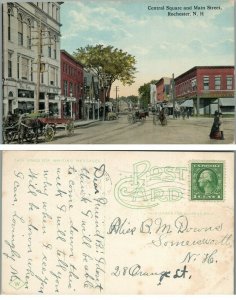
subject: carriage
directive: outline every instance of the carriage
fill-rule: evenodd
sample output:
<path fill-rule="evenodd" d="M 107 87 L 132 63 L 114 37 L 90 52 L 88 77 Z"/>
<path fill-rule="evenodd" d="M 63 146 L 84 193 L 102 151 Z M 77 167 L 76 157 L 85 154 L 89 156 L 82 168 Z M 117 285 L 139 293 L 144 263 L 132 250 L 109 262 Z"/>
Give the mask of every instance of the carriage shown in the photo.
<path fill-rule="evenodd" d="M 67 135 L 71 135 L 74 131 L 74 123 L 73 119 L 69 118 L 65 118 L 51 117 L 44 113 L 38 113 L 36 114 L 27 114 L 17 115 L 11 114 L 4 119 L 3 126 L 3 143 L 10 143 L 14 142 L 21 143 L 27 142 L 29 143 L 33 142 L 37 144 L 39 137 L 42 137 L 46 143 L 47 142 L 52 141 L 55 135 L 58 128 L 65 128 Z"/>
<path fill-rule="evenodd" d="M 145 123 L 143 122 L 145 121 L 147 116 L 149 116 L 149 115 L 148 111 L 141 111 L 137 110 L 139 111 L 135 111 L 129 114 L 127 118 L 129 123 L 129 124 L 133 124 L 137 122 Z"/>
<path fill-rule="evenodd" d="M 110 121 L 110 120 L 114 120 L 118 119 L 118 114 L 115 112 L 108 112 L 107 116 L 107 120 Z"/>
<path fill-rule="evenodd" d="M 44 133 L 45 141 L 47 142 L 52 141 L 56 133 L 56 132 L 59 128 L 63 128 L 68 136 L 71 136 L 74 132 L 74 120 L 71 118 L 67 118 L 49 117 L 45 117 L 37 119 L 40 121 L 44 128 Z"/>
<path fill-rule="evenodd" d="M 154 112 L 153 119 L 153 124 L 156 125 L 157 125 L 159 119 L 161 125 L 163 126 L 167 125 L 167 121 L 168 109 L 166 108 L 162 108 L 164 109 L 158 110 L 155 114 Z"/>

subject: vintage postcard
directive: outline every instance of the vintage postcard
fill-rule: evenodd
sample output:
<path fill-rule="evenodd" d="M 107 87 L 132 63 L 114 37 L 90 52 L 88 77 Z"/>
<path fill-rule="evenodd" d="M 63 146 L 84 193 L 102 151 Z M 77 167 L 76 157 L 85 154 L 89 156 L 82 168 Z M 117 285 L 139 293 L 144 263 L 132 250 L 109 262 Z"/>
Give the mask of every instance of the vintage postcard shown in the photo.
<path fill-rule="evenodd" d="M 2 223 L 2 293 L 7 294 L 233 294 L 234 266 L 234 152 L 169 152 L 103 151 L 6 151 L 3 154 Z"/>
<path fill-rule="evenodd" d="M 3 122 L 2 143 L 93 144 L 225 144 L 234 143 L 235 129 L 234 117 L 235 111 L 234 17 L 235 0 L 84 0 L 57 2 L 32 2 L 2 0 L 2 60 L 2 116 Z"/>

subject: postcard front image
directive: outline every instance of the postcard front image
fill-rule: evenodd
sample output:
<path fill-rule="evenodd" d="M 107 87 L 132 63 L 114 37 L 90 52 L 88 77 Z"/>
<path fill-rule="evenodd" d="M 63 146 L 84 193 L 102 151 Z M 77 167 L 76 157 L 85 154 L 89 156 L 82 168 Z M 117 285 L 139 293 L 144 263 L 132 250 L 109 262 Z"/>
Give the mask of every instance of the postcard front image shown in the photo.
<path fill-rule="evenodd" d="M 3 26 L 3 62 L 2 117 L 3 121 L 2 142 L 16 144 L 43 143 L 52 144 L 225 144 L 234 143 L 235 80 L 234 75 L 234 0 L 203 0 L 199 2 L 191 0 L 122 1 L 104 0 L 98 2 L 80 0 L 61 2 L 14 2 L 4 1 L 2 8 Z"/>

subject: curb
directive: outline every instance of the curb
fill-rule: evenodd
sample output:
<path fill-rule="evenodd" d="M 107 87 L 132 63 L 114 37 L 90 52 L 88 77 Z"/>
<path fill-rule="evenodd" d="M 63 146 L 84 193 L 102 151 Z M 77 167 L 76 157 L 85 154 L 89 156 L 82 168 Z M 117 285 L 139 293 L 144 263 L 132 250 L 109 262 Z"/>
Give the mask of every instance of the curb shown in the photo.
<path fill-rule="evenodd" d="M 99 120 L 94 120 L 96 121 L 84 122 L 82 120 L 81 124 L 80 122 L 76 122 L 74 123 L 74 127 L 84 127 L 89 125 L 92 124 L 99 122 L 101 121 Z"/>

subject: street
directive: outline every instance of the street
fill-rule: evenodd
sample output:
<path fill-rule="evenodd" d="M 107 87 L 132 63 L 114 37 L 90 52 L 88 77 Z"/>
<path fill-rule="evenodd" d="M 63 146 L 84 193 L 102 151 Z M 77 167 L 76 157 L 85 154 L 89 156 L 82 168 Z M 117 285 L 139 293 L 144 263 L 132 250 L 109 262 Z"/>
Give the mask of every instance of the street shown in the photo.
<path fill-rule="evenodd" d="M 213 122 L 213 118 L 201 117 L 193 117 L 189 119 L 173 119 L 172 116 L 168 118 L 168 125 L 162 127 L 158 121 L 157 125 L 153 125 L 153 116 L 151 115 L 143 122 L 145 123 L 140 122 L 130 125 L 127 120 L 127 115 L 120 115 L 118 120 L 108 121 L 99 121 L 87 126 L 75 128 L 74 134 L 71 136 L 66 136 L 64 131 L 57 132 L 53 140 L 47 144 L 226 144 L 233 143 L 234 139 L 234 118 L 224 118 L 224 134 L 225 140 L 211 140 L 209 137 L 210 130 Z"/>

